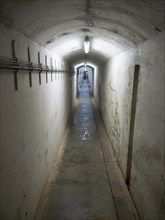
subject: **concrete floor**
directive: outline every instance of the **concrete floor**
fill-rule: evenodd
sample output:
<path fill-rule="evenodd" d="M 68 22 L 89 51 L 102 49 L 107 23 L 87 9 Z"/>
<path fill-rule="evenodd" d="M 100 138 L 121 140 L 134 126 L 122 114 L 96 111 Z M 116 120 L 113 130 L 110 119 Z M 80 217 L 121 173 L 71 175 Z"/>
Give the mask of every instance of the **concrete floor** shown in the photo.
<path fill-rule="evenodd" d="M 132 219 L 139 219 L 122 177 L 112 150 L 108 150 L 106 147 L 108 143 L 108 138 L 98 112 L 95 104 L 90 97 L 86 82 L 84 82 L 77 102 L 77 106 L 74 111 L 60 147 L 58 158 L 53 167 L 46 187 L 40 202 L 35 219 L 38 220 L 112 220 L 123 219 L 127 220 Z"/>

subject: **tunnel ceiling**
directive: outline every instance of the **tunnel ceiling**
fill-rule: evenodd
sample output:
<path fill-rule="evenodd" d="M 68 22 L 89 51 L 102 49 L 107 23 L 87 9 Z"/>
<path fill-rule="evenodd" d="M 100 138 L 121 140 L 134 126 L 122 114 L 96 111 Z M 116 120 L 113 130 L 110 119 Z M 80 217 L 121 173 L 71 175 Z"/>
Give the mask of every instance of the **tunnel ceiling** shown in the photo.
<path fill-rule="evenodd" d="M 91 43 L 90 53 L 88 55 L 88 59 L 93 62 L 102 62 L 110 58 L 115 56 L 123 51 L 135 46 L 141 43 L 157 33 L 164 30 L 164 1 L 154 0 L 72 0 L 0 0 L 1 4 L 1 11 L 0 16 L 1 22 L 5 24 L 8 28 L 13 28 L 22 33 L 29 38 L 64 58 L 70 62 L 78 62 L 84 59 L 83 42 L 85 36 L 89 36 Z"/>

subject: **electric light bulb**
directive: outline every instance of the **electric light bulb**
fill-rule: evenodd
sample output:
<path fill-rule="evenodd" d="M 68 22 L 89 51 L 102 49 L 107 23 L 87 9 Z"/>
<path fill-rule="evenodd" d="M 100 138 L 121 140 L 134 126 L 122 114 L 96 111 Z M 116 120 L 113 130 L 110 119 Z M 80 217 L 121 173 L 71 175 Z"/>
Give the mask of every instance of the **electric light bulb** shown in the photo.
<path fill-rule="evenodd" d="M 88 36 L 86 36 L 84 42 L 84 50 L 86 54 L 89 52 L 90 42 Z"/>

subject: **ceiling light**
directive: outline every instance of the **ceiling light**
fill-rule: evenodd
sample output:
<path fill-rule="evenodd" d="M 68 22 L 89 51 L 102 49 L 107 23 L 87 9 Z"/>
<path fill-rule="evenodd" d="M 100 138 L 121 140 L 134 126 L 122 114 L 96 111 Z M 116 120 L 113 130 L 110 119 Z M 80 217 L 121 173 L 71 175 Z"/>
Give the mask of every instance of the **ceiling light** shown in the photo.
<path fill-rule="evenodd" d="M 87 35 L 84 40 L 84 50 L 86 54 L 89 52 L 90 43 L 89 38 Z"/>

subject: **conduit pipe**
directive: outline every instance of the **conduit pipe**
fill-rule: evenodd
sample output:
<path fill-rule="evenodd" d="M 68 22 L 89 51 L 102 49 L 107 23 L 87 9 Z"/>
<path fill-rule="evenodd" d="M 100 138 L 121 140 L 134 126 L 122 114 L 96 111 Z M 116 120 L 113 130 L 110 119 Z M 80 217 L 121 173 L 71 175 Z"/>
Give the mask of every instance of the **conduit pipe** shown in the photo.
<path fill-rule="evenodd" d="M 30 62 L 22 61 L 12 58 L 10 58 L 0 57 L 0 69 L 5 69 L 17 71 L 24 70 L 24 71 L 28 71 L 33 72 L 31 71 L 46 72 L 52 72 L 50 73 L 57 72 L 66 73 L 70 73 L 70 71 L 63 70 L 59 69 L 54 69 L 53 67 L 49 68 L 48 66 L 45 66 L 41 64 L 37 64 Z"/>

